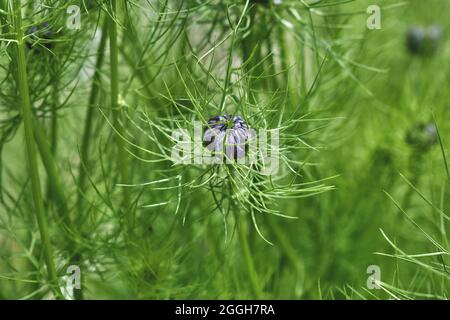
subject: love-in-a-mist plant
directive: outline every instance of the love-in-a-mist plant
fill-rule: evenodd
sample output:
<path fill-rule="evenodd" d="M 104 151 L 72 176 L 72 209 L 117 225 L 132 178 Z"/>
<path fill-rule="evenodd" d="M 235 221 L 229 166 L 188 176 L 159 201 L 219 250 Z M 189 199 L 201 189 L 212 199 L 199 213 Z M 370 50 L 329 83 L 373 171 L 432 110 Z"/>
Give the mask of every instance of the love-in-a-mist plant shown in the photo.
<path fill-rule="evenodd" d="M 112 1 L 84 1 L 80 3 L 82 29 L 72 30 L 66 25 L 68 3 L 47 0 L 41 7 L 29 1 L 2 1 L 2 106 L 2 146 L 20 136 L 23 124 L 26 151 L 22 177 L 9 170 L 6 176 L 8 188 L 2 188 L 2 205 L 10 217 L 1 226 L 13 243 L 8 244 L 9 251 L 20 244 L 24 259 L 12 264 L 29 272 L 18 278 L 9 273 L 3 276 L 32 286 L 12 287 L 13 294 L 34 298 L 76 298 L 95 297 L 94 289 L 105 279 L 121 279 L 111 286 L 124 286 L 134 295 L 154 297 L 178 295 L 168 289 L 188 280 L 190 270 L 178 268 L 187 250 L 184 241 L 192 242 L 207 231 L 203 239 L 219 240 L 218 261 L 222 260 L 227 248 L 237 246 L 242 259 L 238 259 L 249 280 L 249 293 L 256 298 L 266 297 L 268 278 L 262 275 L 254 258 L 254 246 L 277 244 L 295 271 L 296 286 L 301 286 L 303 264 L 278 222 L 283 219 L 297 219 L 298 215 L 284 212 L 285 204 L 296 199 L 318 194 L 331 189 L 325 181 L 316 178 L 308 171 L 316 165 L 307 160 L 317 149 L 313 141 L 325 121 L 317 121 L 306 111 L 318 88 L 328 47 L 319 43 L 312 21 L 306 23 L 297 17 L 300 12 L 309 14 L 310 8 L 304 4 L 275 7 L 250 1 L 240 4 L 218 1 L 206 4 L 158 2 L 151 6 L 144 2 Z M 223 150 L 237 151 L 224 163 L 196 164 L 174 164 L 171 154 L 178 142 L 173 134 L 178 131 L 201 135 L 200 146 L 195 138 L 192 142 L 203 152 L 208 150 L 208 131 L 219 127 L 209 119 L 224 119 L 227 123 L 216 132 L 225 137 L 224 141 L 209 136 L 209 143 L 224 144 Z M 70 290 L 63 277 L 70 265 L 81 270 L 81 289 Z M 286 42 L 294 38 L 309 54 L 294 62 Z M 300 75 L 302 90 L 296 89 L 289 69 L 311 64 L 315 66 Z M 167 259 L 158 259 L 178 244 L 179 249 Z M 253 153 L 254 161 L 241 162 L 241 154 Z M 180 223 L 184 231 L 175 233 L 173 228 Z M 257 148 L 253 149 L 253 132 L 257 134 Z M 276 171 L 266 172 L 277 161 Z M 144 37 L 140 30 L 148 30 Z"/>
<path fill-rule="evenodd" d="M 448 283 L 450 279 L 450 271 L 446 262 L 447 258 L 450 254 L 446 232 L 450 218 L 441 204 L 446 203 L 448 195 L 445 190 L 450 182 L 450 173 L 447 162 L 447 158 L 442 138 L 439 132 L 435 117 L 431 123 L 420 123 L 416 125 L 408 132 L 407 141 L 414 150 L 411 159 L 413 170 L 418 170 L 410 173 L 411 179 L 400 173 L 401 180 L 407 187 L 406 194 L 400 202 L 388 191 L 384 192 L 398 212 L 396 220 L 398 224 L 404 223 L 413 227 L 409 231 L 408 243 L 412 239 L 420 243 L 424 243 L 424 250 L 419 252 L 402 241 L 403 235 L 398 228 L 394 229 L 395 233 L 391 234 L 380 227 L 380 232 L 390 248 L 390 252 L 375 252 L 378 256 L 391 258 L 397 262 L 397 272 L 392 283 L 382 279 L 377 279 L 376 286 L 389 295 L 391 299 L 399 300 L 422 299 L 446 299 L 448 292 Z M 437 203 L 419 187 L 423 173 L 424 160 L 433 145 L 440 145 L 442 168 L 446 174 L 438 180 L 440 191 L 440 203 Z M 430 212 L 424 217 L 416 216 L 411 212 L 413 200 L 423 204 L 423 210 Z M 400 275 L 408 268 L 412 267 L 416 276 L 420 281 L 404 281 Z M 353 289 L 360 298 L 367 299 L 368 293 Z M 423 287 L 423 282 L 428 282 L 427 286 Z"/>
<path fill-rule="evenodd" d="M 171 299 L 328 298 L 385 297 L 391 293 L 401 298 L 449 296 L 446 284 L 448 199 L 445 188 L 429 193 L 420 191 L 428 184 L 441 187 L 429 169 L 440 148 L 445 149 L 447 95 L 446 44 L 435 28 L 426 37 L 440 39 L 439 48 L 429 59 L 412 59 L 405 50 L 405 29 L 421 22 L 399 20 L 406 3 L 381 5 L 384 30 L 366 30 L 366 1 L 147 0 L 125 1 L 0 0 L 0 298 L 34 299 Z M 367 265 L 374 264 L 372 252 L 380 251 L 396 258 L 383 260 L 383 291 L 360 293 L 359 286 L 365 286 Z M 400 277 L 413 278 L 417 269 L 411 268 L 398 275 L 396 262 L 407 260 L 423 271 L 422 282 L 406 293 Z M 387 190 L 414 226 L 421 226 L 423 238 L 410 231 L 382 190 Z M 437 120 L 430 125 L 414 126 L 421 121 L 425 106 L 433 106 Z M 408 170 L 403 184 L 395 173 L 401 168 Z M 410 47 L 423 44 L 411 35 Z M 419 205 L 420 198 L 426 202 L 428 211 Z M 432 23 L 446 28 L 445 20 Z M 448 6 L 441 4 L 439 10 L 447 13 Z"/>
<path fill-rule="evenodd" d="M 316 149 L 309 142 L 308 134 L 318 129 L 307 125 L 313 120 L 298 107 L 288 104 L 286 91 L 260 92 L 260 88 L 274 88 L 273 84 L 266 87 L 261 83 L 278 82 L 276 73 L 264 75 L 257 71 L 258 60 L 241 48 L 244 42 L 251 52 L 257 48 L 258 40 L 245 39 L 246 34 L 255 27 L 245 23 L 254 8 L 248 3 L 241 6 L 229 5 L 228 22 L 218 29 L 225 38 L 210 49 L 203 49 L 202 36 L 187 33 L 188 47 L 182 47 L 183 55 L 171 60 L 166 72 L 174 72 L 178 83 L 169 83 L 162 77 L 163 85 L 158 96 L 158 109 L 152 107 L 153 101 L 136 109 L 130 107 L 126 108 L 128 127 L 133 127 L 135 134 L 117 132 L 124 141 L 129 154 L 154 170 L 155 178 L 137 177 L 138 183 L 119 183 L 120 187 L 137 189 L 144 195 L 158 190 L 158 195 L 153 202 L 139 201 L 138 207 L 168 212 L 177 216 L 184 222 L 202 219 L 221 221 L 223 238 L 226 245 L 231 240 L 240 247 L 254 297 L 264 298 L 264 282 L 258 274 L 249 241 L 255 234 L 267 245 L 277 242 L 290 258 L 290 262 L 298 269 L 299 263 L 292 247 L 284 236 L 276 219 L 298 219 L 284 213 L 281 205 L 284 201 L 318 194 L 331 189 L 324 180 L 317 181 L 305 179 L 303 172 L 311 165 L 307 160 L 308 155 Z M 257 134 L 259 143 L 254 152 L 254 162 L 245 158 L 250 154 L 252 136 L 251 131 Z M 279 161 L 279 168 L 275 172 L 264 170 L 270 161 Z M 265 229 L 276 235 L 276 241 L 265 235 Z M 174 151 L 183 153 L 178 160 L 173 158 Z M 203 154 L 208 150 L 212 152 L 207 160 Z M 201 211 L 198 204 L 196 199 L 201 199 Z M 187 150 L 183 144 L 192 145 Z M 207 37 L 210 30 L 203 30 Z M 108 120 L 113 129 L 114 123 Z M 193 14 L 198 14 L 193 7 Z"/>
<path fill-rule="evenodd" d="M 21 279 L 35 287 L 27 293 L 27 297 L 40 297 L 50 291 L 56 299 L 63 297 L 60 287 L 58 267 L 73 262 L 72 251 L 75 242 L 70 231 L 76 228 L 72 221 L 77 218 L 72 215 L 69 204 L 69 195 L 60 174 L 57 159 L 62 156 L 58 154 L 59 128 L 59 122 L 77 83 L 76 77 L 87 56 L 85 49 L 87 38 L 77 31 L 64 31 L 66 5 L 61 1 L 54 1 L 46 5 L 34 3 L 30 1 L 2 1 L 2 89 L 0 98 L 4 107 L 2 111 L 2 143 L 14 139 L 18 132 L 18 128 L 23 125 L 25 164 L 24 168 L 30 183 L 22 183 L 19 176 L 9 174 L 5 179 L 9 181 L 8 185 L 12 187 L 5 190 L 7 197 L 2 197 L 2 205 L 8 211 L 9 220 L 5 220 L 3 227 L 23 248 L 31 248 L 23 256 L 23 261 L 19 263 L 31 275 L 31 279 Z M 59 225 L 59 233 L 51 233 L 53 223 Z M 59 250 L 54 249 L 54 242 L 60 243 Z M 35 223 L 39 231 L 38 235 L 33 231 Z M 44 170 L 40 170 L 39 158 L 42 162 Z M 31 200 L 21 201 L 22 195 Z M 63 257 L 59 257 L 60 251 L 64 252 Z"/>

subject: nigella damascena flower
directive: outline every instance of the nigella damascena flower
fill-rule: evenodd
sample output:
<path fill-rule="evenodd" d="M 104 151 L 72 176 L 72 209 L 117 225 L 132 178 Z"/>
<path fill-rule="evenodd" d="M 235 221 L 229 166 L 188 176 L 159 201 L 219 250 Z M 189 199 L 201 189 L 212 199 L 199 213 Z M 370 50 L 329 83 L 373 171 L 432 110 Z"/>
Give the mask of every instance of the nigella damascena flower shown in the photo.
<path fill-rule="evenodd" d="M 211 151 L 215 154 L 225 154 L 228 159 L 236 159 L 245 157 L 248 146 L 248 141 L 252 135 L 252 131 L 241 117 L 237 116 L 224 115 L 214 117 L 209 120 L 203 136 L 203 142 L 207 149 Z"/>

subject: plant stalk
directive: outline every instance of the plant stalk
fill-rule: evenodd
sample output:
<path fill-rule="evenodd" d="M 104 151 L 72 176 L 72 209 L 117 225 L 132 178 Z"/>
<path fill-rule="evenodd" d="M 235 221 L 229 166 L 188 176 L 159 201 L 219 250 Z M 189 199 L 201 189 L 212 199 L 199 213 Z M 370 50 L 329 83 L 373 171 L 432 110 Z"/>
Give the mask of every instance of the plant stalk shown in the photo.
<path fill-rule="evenodd" d="M 25 58 L 24 43 L 22 27 L 21 0 L 14 0 L 14 12 L 13 17 L 16 35 L 17 44 L 16 49 L 16 55 L 18 72 L 18 89 L 24 126 L 28 164 L 31 178 L 31 184 L 36 217 L 39 229 L 43 250 L 44 257 L 47 268 L 49 282 L 52 290 L 56 298 L 63 298 L 63 297 L 58 285 L 57 274 L 53 258 L 53 252 L 50 240 L 47 220 L 44 208 L 37 159 L 34 142 L 32 112 L 29 95 L 29 90 L 27 80 L 26 62 Z"/>
<path fill-rule="evenodd" d="M 100 90 L 101 72 L 104 60 L 107 37 L 108 37 L 108 25 L 106 21 L 103 23 L 101 39 L 97 52 L 97 59 L 90 93 L 88 103 L 88 107 L 86 112 L 85 121 L 80 152 L 80 163 L 78 173 L 78 185 L 79 191 L 77 201 L 77 208 L 80 215 L 83 211 L 83 195 L 86 190 L 86 171 L 84 166 L 88 166 L 89 159 L 88 155 L 93 123 L 95 104 L 97 101 Z M 74 300 L 84 300 L 83 287 L 83 278 L 82 276 L 80 289 L 74 290 Z M 74 256 L 74 260 L 77 261 L 77 265 L 81 266 L 82 256 L 79 249 L 76 249 Z M 84 217 L 82 216 L 79 228 L 82 233 Z"/>
<path fill-rule="evenodd" d="M 251 254 L 249 244 L 247 239 L 248 235 L 246 233 L 246 227 L 242 219 L 238 224 L 237 228 L 239 233 L 239 241 L 244 258 L 247 268 L 248 273 L 252 287 L 253 292 L 257 300 L 258 299 L 262 299 L 262 292 L 257 272 L 255 268 L 254 261 Z"/>
<path fill-rule="evenodd" d="M 82 210 L 82 195 L 86 189 L 86 172 L 82 166 L 88 166 L 89 159 L 89 155 L 88 155 L 91 138 L 93 123 L 95 104 L 97 101 L 101 86 L 100 87 L 101 77 L 101 71 L 104 61 L 105 51 L 108 34 L 108 25 L 107 21 L 104 21 L 102 29 L 102 34 L 99 46 L 97 50 L 97 59 L 92 82 L 92 85 L 88 102 L 88 107 L 86 112 L 85 121 L 80 152 L 80 161 L 78 181 L 78 185 L 81 191 L 78 196 L 77 204 L 80 213 Z"/>
<path fill-rule="evenodd" d="M 50 145 L 48 143 L 46 135 L 44 129 L 38 121 L 33 117 L 33 126 L 34 138 L 40 154 L 44 166 L 48 177 L 48 184 L 54 201 L 57 206 L 58 211 L 63 221 L 66 226 L 70 226 L 69 212 L 66 201 L 66 198 L 63 192 L 64 189 L 59 177 L 58 170 Z"/>
<path fill-rule="evenodd" d="M 117 22 L 113 19 L 117 19 L 117 4 L 116 0 L 111 0 L 111 7 L 112 11 L 109 17 L 109 34 L 110 56 L 110 75 L 111 105 L 112 109 L 113 123 L 118 133 L 115 138 L 117 150 L 118 166 L 121 179 L 124 183 L 128 181 L 128 166 L 126 157 L 127 153 L 124 147 L 124 142 L 122 138 L 124 130 L 121 121 L 121 113 L 119 101 L 119 64 L 118 57 L 119 53 L 117 35 Z M 133 223 L 133 213 L 130 204 L 130 194 L 128 188 L 124 188 L 121 208 L 124 215 L 125 233 L 127 237 L 131 230 Z"/>

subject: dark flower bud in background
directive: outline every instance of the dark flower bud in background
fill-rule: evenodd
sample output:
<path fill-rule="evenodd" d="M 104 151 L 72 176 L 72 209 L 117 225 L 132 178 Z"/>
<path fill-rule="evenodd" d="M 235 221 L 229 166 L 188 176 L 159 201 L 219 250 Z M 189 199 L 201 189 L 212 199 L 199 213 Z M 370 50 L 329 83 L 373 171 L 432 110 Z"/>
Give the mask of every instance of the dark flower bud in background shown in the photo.
<path fill-rule="evenodd" d="M 53 45 L 52 41 L 54 38 L 55 34 L 52 30 L 48 22 L 41 23 L 43 24 L 33 26 L 28 30 L 27 34 L 27 38 L 26 45 L 28 49 L 32 49 L 37 46 L 37 42 L 48 49 L 52 49 Z"/>
<path fill-rule="evenodd" d="M 434 123 L 419 123 L 409 130 L 406 137 L 406 142 L 411 146 L 418 149 L 426 150 L 434 145 L 438 142 L 438 137 L 436 127 Z"/>
<path fill-rule="evenodd" d="M 413 27 L 408 30 L 406 38 L 406 42 L 408 50 L 411 54 L 416 55 L 429 55 L 434 54 L 437 50 L 443 34 L 443 29 L 439 26 L 435 25 L 429 27 L 425 29 L 418 27 Z"/>
<path fill-rule="evenodd" d="M 208 120 L 208 125 L 204 131 L 203 140 L 204 146 L 214 154 L 221 153 L 225 154 L 228 159 L 236 159 L 245 157 L 248 146 L 248 139 L 250 138 L 250 134 L 248 126 L 242 118 L 238 116 L 223 115 L 214 117 Z"/>
<path fill-rule="evenodd" d="M 407 47 L 410 53 L 413 54 L 418 54 L 421 52 L 423 45 L 425 37 L 425 34 L 422 29 L 417 27 L 413 27 L 408 30 L 407 35 Z"/>

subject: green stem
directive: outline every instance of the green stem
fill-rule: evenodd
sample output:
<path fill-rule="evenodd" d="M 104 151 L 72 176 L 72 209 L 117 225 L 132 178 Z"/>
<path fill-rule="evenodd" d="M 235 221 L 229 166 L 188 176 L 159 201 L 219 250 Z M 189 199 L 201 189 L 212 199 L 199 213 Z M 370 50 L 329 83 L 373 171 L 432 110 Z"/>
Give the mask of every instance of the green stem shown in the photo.
<path fill-rule="evenodd" d="M 80 152 L 80 161 L 78 181 L 78 185 L 80 189 L 80 192 L 78 196 L 77 205 L 80 213 L 82 210 L 82 205 L 83 201 L 82 195 L 86 189 L 86 172 L 82 166 L 88 166 L 89 159 L 88 155 L 91 138 L 95 106 L 100 91 L 101 71 L 103 65 L 105 53 L 106 44 L 108 36 L 108 23 L 105 21 L 102 28 L 102 36 L 97 52 L 97 59 L 93 77 L 92 86 L 88 102 L 88 107 L 86 112 L 85 121 Z"/>
<path fill-rule="evenodd" d="M 296 271 L 300 272 L 302 264 L 297 254 L 295 249 L 292 245 L 287 235 L 281 228 L 276 220 L 277 218 L 271 215 L 268 218 L 268 223 L 270 228 L 276 237 L 279 241 L 279 244 L 281 248 Z"/>
<path fill-rule="evenodd" d="M 418 187 L 421 179 L 422 170 L 423 154 L 423 150 L 413 150 L 410 156 L 409 161 L 409 171 L 410 175 L 408 179 L 409 179 L 412 185 Z M 413 188 L 408 188 L 406 192 L 403 197 L 401 204 L 403 209 L 406 213 L 411 207 L 413 197 L 416 193 Z M 397 221 L 394 227 L 396 231 L 396 229 L 399 224 L 402 215 L 398 215 Z"/>
<path fill-rule="evenodd" d="M 254 39 L 254 33 L 253 28 L 248 35 L 247 38 L 242 40 L 242 53 L 243 63 L 248 63 L 247 67 L 247 71 L 250 71 L 251 67 L 252 67 L 249 60 L 251 55 L 254 48 L 253 37 Z M 251 8 L 250 10 L 249 8 L 249 18 L 250 24 L 252 27 L 255 19 L 255 8 Z M 252 72 L 251 74 L 248 75 L 252 75 Z"/>
<path fill-rule="evenodd" d="M 238 241 L 241 248 L 250 281 L 254 295 L 255 295 L 256 299 L 262 299 L 263 294 L 260 283 L 259 278 L 255 266 L 253 258 L 251 254 L 248 240 L 248 236 L 246 232 L 246 224 L 244 220 L 244 216 L 239 216 L 239 207 L 235 204 L 234 200 L 230 195 L 229 199 L 231 212 L 233 212 L 236 222 L 239 237 Z M 236 191 L 231 181 L 228 181 L 229 193 L 231 195 L 236 194 Z M 234 169 L 231 165 L 228 174 L 233 175 Z"/>
<path fill-rule="evenodd" d="M 57 111 L 59 98 L 58 87 L 58 82 L 56 73 L 54 65 L 56 62 L 55 60 L 52 66 L 52 76 L 54 80 L 52 96 L 51 122 L 51 126 L 50 135 L 51 133 L 50 151 L 53 159 L 55 158 L 57 145 Z M 54 189 L 51 184 L 51 181 L 48 181 L 47 188 L 47 199 L 52 201 L 54 197 L 53 190 Z"/>
<path fill-rule="evenodd" d="M 52 102 L 51 119 L 51 151 L 53 156 L 55 156 L 57 147 L 58 122 L 57 115 L 57 111 L 59 103 L 59 92 L 57 76 L 57 72 L 55 69 L 53 72 L 54 80 L 54 84 L 52 96 L 53 100 Z M 56 61 L 53 62 L 56 63 Z"/>
<path fill-rule="evenodd" d="M 286 42 L 288 35 L 283 28 L 278 28 L 278 46 L 280 51 L 281 61 L 281 67 L 283 72 L 284 84 L 288 91 L 287 96 L 290 104 L 293 109 L 297 104 L 296 96 L 296 87 L 295 80 L 294 76 L 295 72 L 290 71 L 290 67 L 291 55 L 289 54 L 291 46 L 288 46 L 287 42 Z"/>
<path fill-rule="evenodd" d="M 237 226 L 239 234 L 239 241 L 246 265 L 252 287 L 253 292 L 257 300 L 258 299 L 262 299 L 262 291 L 260 286 L 260 282 L 258 276 L 254 263 L 250 250 L 247 238 L 246 227 L 242 219 Z"/>
<path fill-rule="evenodd" d="M 89 159 L 88 155 L 91 138 L 95 105 L 100 91 L 101 71 L 104 60 L 106 43 L 108 36 L 108 25 L 106 21 L 103 23 L 101 40 L 97 52 L 97 58 L 96 65 L 93 77 L 92 86 L 88 102 L 88 107 L 86 112 L 85 121 L 80 152 L 80 162 L 78 174 L 78 185 L 80 192 L 78 193 L 77 206 L 79 213 L 83 212 L 83 195 L 86 190 L 86 171 L 83 166 L 88 166 Z M 84 277 L 81 277 L 81 284 L 80 289 L 74 291 L 74 296 L 75 300 L 84 300 L 83 287 L 83 281 Z M 81 266 L 82 256 L 79 249 L 77 249 L 74 255 L 74 260 L 78 262 L 77 265 Z M 79 227 L 81 232 L 83 232 L 83 224 L 84 218 L 83 216 Z"/>
<path fill-rule="evenodd" d="M 38 121 L 35 118 L 33 124 L 34 137 L 43 163 L 48 177 L 48 184 L 54 201 L 57 206 L 58 211 L 66 227 L 70 226 L 69 212 L 66 201 L 66 198 L 63 192 L 63 187 L 59 177 L 58 170 L 50 145 L 48 143 L 46 135 L 44 129 Z"/>
<path fill-rule="evenodd" d="M 122 138 L 124 130 L 120 120 L 121 116 L 121 112 L 119 102 L 119 68 L 118 54 L 119 52 L 117 38 L 117 22 L 113 19 L 117 19 L 117 7 L 116 0 L 111 0 L 111 5 L 112 11 L 109 17 L 109 34 L 110 56 L 110 69 L 111 101 L 113 120 L 114 125 L 118 133 L 115 139 L 118 155 L 118 165 L 122 182 L 128 182 L 128 166 L 126 157 L 127 153 L 124 147 L 124 142 Z M 122 210 L 125 217 L 124 222 L 126 235 L 128 236 L 133 225 L 133 213 L 130 206 L 130 196 L 128 188 L 123 188 L 123 195 Z"/>
<path fill-rule="evenodd" d="M 50 240 L 48 226 L 43 203 L 42 194 L 33 134 L 33 128 L 32 111 L 29 96 L 29 90 L 27 80 L 26 62 L 25 58 L 21 11 L 21 0 L 14 0 L 14 8 L 15 14 L 12 14 L 15 26 L 17 45 L 16 54 L 18 73 L 18 86 L 21 105 L 21 109 L 24 125 L 28 164 L 30 172 L 32 191 L 36 217 L 39 228 L 40 235 L 43 248 L 44 258 L 47 266 L 48 278 L 50 284 L 53 292 L 56 298 L 63 298 L 58 285 L 56 268 L 53 259 L 53 252 Z"/>
<path fill-rule="evenodd" d="M 288 236 L 285 231 L 281 228 L 278 222 L 276 217 L 272 215 L 269 215 L 268 220 L 268 225 L 278 241 L 277 241 L 280 248 L 284 253 L 297 274 L 297 277 L 302 283 L 304 278 L 303 266 L 302 262 L 297 253 Z M 296 292 L 297 295 L 297 289 Z"/>

